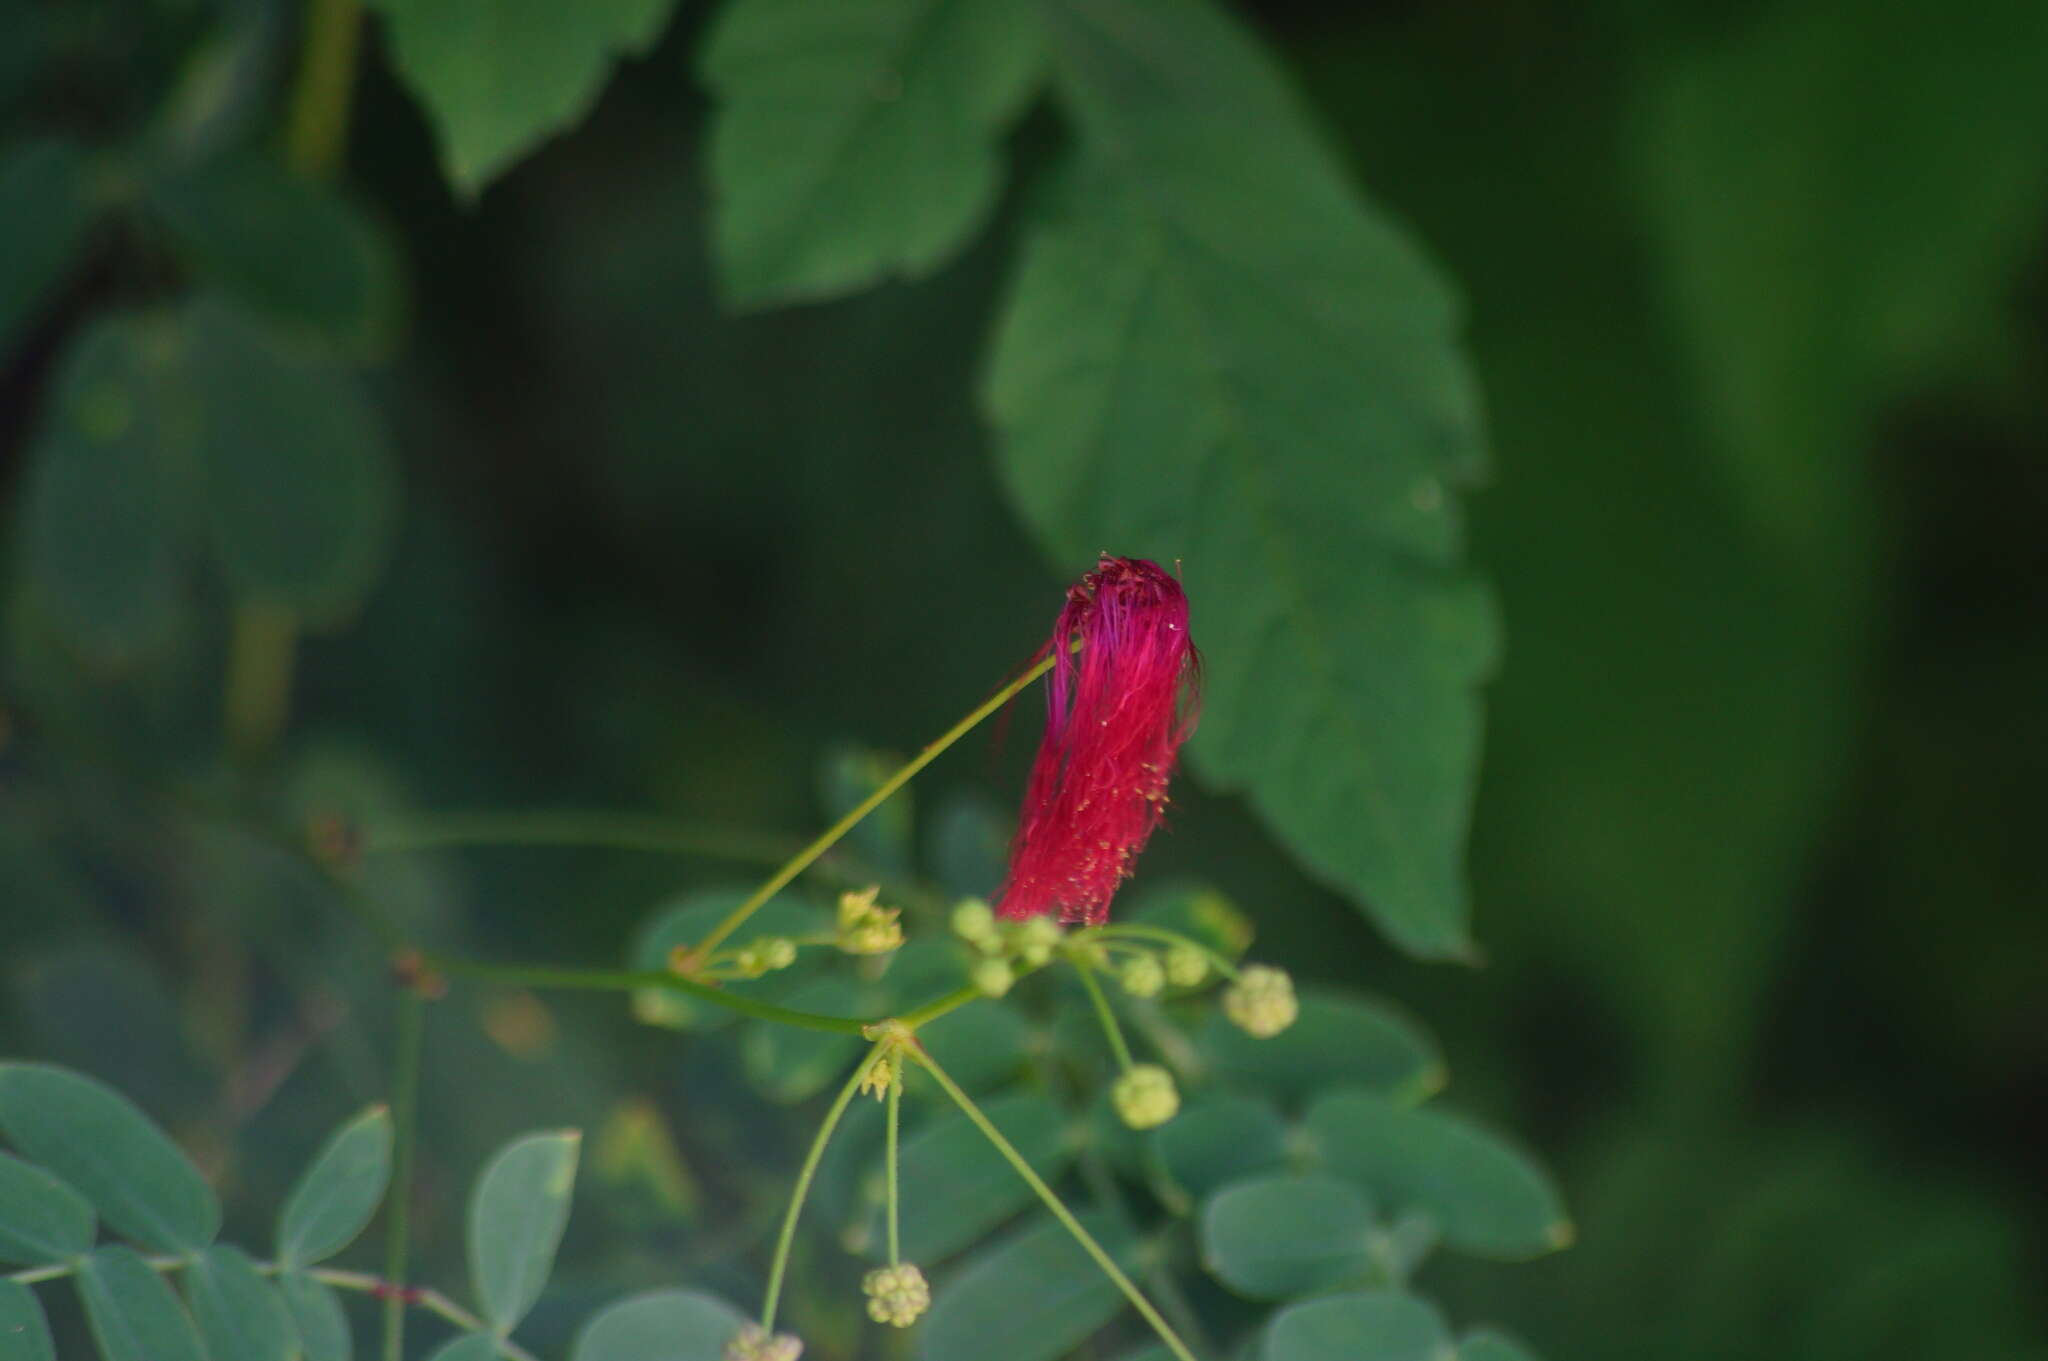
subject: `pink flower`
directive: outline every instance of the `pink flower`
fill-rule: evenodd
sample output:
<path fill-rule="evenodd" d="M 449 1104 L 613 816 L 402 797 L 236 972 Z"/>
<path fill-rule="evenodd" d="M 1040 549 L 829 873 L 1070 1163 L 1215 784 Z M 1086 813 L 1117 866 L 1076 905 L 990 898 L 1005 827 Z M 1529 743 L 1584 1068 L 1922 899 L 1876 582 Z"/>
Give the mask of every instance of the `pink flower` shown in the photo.
<path fill-rule="evenodd" d="M 1048 684 L 1048 722 L 1029 780 L 1007 877 L 997 900 L 1000 916 L 1017 921 L 1057 911 L 1062 921 L 1098 924 L 1106 920 L 1111 899 L 1163 815 L 1178 750 L 1194 727 L 1199 700 L 1199 655 L 1190 641 L 1188 601 L 1179 583 L 1152 561 L 1106 556 L 1069 593 L 1047 648 L 1057 659 Z"/>

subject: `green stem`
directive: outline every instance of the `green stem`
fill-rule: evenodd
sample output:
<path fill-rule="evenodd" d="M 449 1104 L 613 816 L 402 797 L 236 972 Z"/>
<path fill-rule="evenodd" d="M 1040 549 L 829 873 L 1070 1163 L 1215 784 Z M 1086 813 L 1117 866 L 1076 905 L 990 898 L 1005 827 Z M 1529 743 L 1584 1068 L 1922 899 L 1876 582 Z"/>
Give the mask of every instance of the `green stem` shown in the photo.
<path fill-rule="evenodd" d="M 1089 929 L 1087 937 L 1105 939 L 1122 938 L 1139 938 L 1188 947 L 1199 951 L 1220 974 L 1234 980 L 1240 975 L 1236 965 L 1224 955 L 1198 940 L 1173 930 L 1137 924 L 1117 924 Z"/>
<path fill-rule="evenodd" d="M 234 610 L 228 649 L 224 720 L 230 750 L 242 762 L 253 762 L 268 752 L 284 729 L 289 709 L 297 628 L 293 613 L 280 606 L 244 602 Z"/>
<path fill-rule="evenodd" d="M 772 1333 L 781 1291 L 800 1213 L 830 1137 L 861 1084 L 884 1051 L 878 1044 L 863 1059 L 834 1100 L 813 1140 L 799 1174 L 774 1250 L 763 1306 L 761 1324 L 763 1330 Z"/>
<path fill-rule="evenodd" d="M 1001 689 L 889 777 L 882 785 L 769 877 L 761 886 L 694 946 L 693 955 L 701 959 L 739 928 L 750 916 L 841 839 L 864 818 L 958 740 L 1051 669 L 1055 659 L 1051 654 Z"/>
<path fill-rule="evenodd" d="M 780 865 L 789 853 L 794 840 L 748 829 L 681 825 L 656 816 L 577 810 L 545 810 L 528 812 L 477 812 L 428 815 L 371 827 L 365 832 L 365 854 L 403 853 L 464 846 L 530 846 L 596 848 L 703 857 Z"/>
<path fill-rule="evenodd" d="M 913 1030 L 978 999 L 983 995 L 978 988 L 971 985 L 963 987 L 905 1013 L 898 1018 L 905 1026 Z"/>
<path fill-rule="evenodd" d="M 1069 954 L 1107 1037 L 1120 1071 L 1128 1072 L 1134 1067 L 1134 1060 L 1117 1019 L 1095 975 L 1094 968 L 1079 951 Z"/>
<path fill-rule="evenodd" d="M 906 1046 L 906 1051 L 917 1060 L 1027 1184 L 1150 1325 L 1178 1361 L 1196 1361 L 1195 1357 L 1172 1327 L 1031 1166 L 964 1091 L 944 1071 L 921 1046 Z"/>
<path fill-rule="evenodd" d="M 823 1032 L 860 1035 L 872 1020 L 793 1010 L 747 997 L 665 971 L 620 971 L 560 969 L 547 967 L 491 964 L 429 955 L 427 966 L 444 973 L 514 986 L 566 990 L 627 991 L 643 988 L 666 988 L 755 1018 Z"/>
<path fill-rule="evenodd" d="M 889 1264 L 893 1267 L 901 1264 L 899 1216 L 899 1146 L 900 1106 L 903 1083 L 900 1065 L 893 1076 L 887 1097 L 886 1132 L 886 1173 L 887 1241 Z"/>
<path fill-rule="evenodd" d="M 310 0 L 304 20 L 303 56 L 286 132 L 287 158 L 300 173 L 323 178 L 331 175 L 339 164 L 346 138 L 360 39 L 361 22 L 359 0 Z"/>
<path fill-rule="evenodd" d="M 385 1278 L 393 1287 L 403 1288 L 408 1266 L 410 1205 L 415 1148 L 425 1000 L 410 988 L 402 996 L 399 1009 L 397 1050 L 391 1107 L 395 1128 L 395 1156 L 388 1205 Z M 401 1288 L 387 1296 L 383 1332 L 383 1361 L 402 1361 L 405 1301 Z"/>

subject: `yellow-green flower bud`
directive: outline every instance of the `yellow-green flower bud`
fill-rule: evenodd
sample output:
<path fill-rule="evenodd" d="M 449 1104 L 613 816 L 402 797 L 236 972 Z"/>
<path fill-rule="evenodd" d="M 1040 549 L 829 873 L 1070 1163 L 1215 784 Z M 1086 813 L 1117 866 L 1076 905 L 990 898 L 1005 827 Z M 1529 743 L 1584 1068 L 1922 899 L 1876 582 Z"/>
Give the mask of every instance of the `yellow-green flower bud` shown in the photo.
<path fill-rule="evenodd" d="M 804 1347 L 801 1340 L 790 1334 L 770 1334 L 757 1323 L 750 1322 L 744 1325 L 738 1334 L 725 1345 L 722 1361 L 799 1361 Z"/>
<path fill-rule="evenodd" d="M 868 1298 L 867 1307 L 870 1317 L 876 1322 L 903 1328 L 911 1326 L 930 1306 L 931 1296 L 928 1283 L 917 1265 L 905 1264 L 872 1270 L 863 1278 L 862 1287 Z"/>
<path fill-rule="evenodd" d="M 950 920 L 952 931 L 963 940 L 979 949 L 987 950 L 1000 944 L 994 913 L 986 902 L 976 897 L 961 900 L 953 909 Z"/>
<path fill-rule="evenodd" d="M 1249 965 L 1242 970 L 1236 982 L 1225 991 L 1222 1001 L 1224 1012 L 1231 1022 L 1255 1037 L 1269 1038 L 1287 1029 L 1298 1018 L 1299 1006 L 1290 976 L 1279 968 L 1263 965 Z"/>
<path fill-rule="evenodd" d="M 882 954 L 896 949 L 903 943 L 904 935 L 898 920 L 900 909 L 881 908 L 876 903 L 879 887 L 870 887 L 864 890 L 843 892 L 839 901 L 836 945 L 845 952 L 860 955 Z"/>
<path fill-rule="evenodd" d="M 1140 1063 L 1120 1076 L 1112 1088 L 1112 1103 L 1120 1119 L 1131 1128 L 1140 1130 L 1153 1128 L 1172 1120 L 1179 1110 L 1180 1100 L 1172 1075 L 1163 1066 Z"/>
<path fill-rule="evenodd" d="M 878 1101 L 885 1097 L 900 1075 L 901 1067 L 901 1056 L 892 1048 L 880 1054 L 869 1068 L 860 1085 L 860 1091 L 872 1093 Z"/>
<path fill-rule="evenodd" d="M 1198 986 L 1208 977 L 1209 961 L 1204 951 L 1191 945 L 1180 944 L 1170 947 L 1166 954 L 1165 969 L 1168 980 L 1174 987 L 1189 988 Z"/>
<path fill-rule="evenodd" d="M 1016 932 L 1016 945 L 1019 956 L 1025 964 L 1035 967 L 1048 963 L 1064 937 L 1064 933 L 1059 925 L 1047 917 L 1033 917 L 1022 923 Z"/>
<path fill-rule="evenodd" d="M 798 951 L 795 942 L 785 937 L 764 937 L 750 943 L 739 951 L 735 964 L 747 977 L 756 977 L 791 966 L 797 958 Z"/>
<path fill-rule="evenodd" d="M 1132 996 L 1143 998 L 1156 997 L 1163 989 L 1166 982 L 1166 973 L 1157 957 L 1148 952 L 1130 957 L 1120 969 L 1119 980 L 1124 990 Z"/>
<path fill-rule="evenodd" d="M 970 972 L 970 979 L 974 987 L 985 996 L 996 998 L 1004 996 L 1014 984 L 1015 974 L 1010 964 L 1002 958 L 987 958 L 976 962 Z"/>

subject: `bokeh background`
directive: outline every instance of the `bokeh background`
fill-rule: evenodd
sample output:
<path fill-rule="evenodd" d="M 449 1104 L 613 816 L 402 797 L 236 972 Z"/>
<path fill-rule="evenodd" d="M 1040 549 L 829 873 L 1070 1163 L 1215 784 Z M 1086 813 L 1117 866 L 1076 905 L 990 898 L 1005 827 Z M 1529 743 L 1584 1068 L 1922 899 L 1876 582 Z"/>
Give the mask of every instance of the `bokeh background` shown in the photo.
<path fill-rule="evenodd" d="M 1498 590 L 1506 636 L 1470 853 L 1481 968 L 1406 961 L 1345 902 L 1306 879 L 1240 804 L 1185 780 L 1144 876 L 1203 875 L 1257 921 L 1261 951 L 1311 979 L 1366 984 L 1400 1000 L 1442 1036 L 1460 1105 L 1514 1131 L 1554 1168 L 1575 1212 L 1577 1246 L 1530 1266 L 1434 1265 L 1425 1284 L 1459 1316 L 1502 1319 L 1555 1358 L 1979 1358 L 2048 1356 L 2048 891 L 2040 867 L 2048 752 L 2048 43 L 2032 0 L 1876 5 L 1805 0 L 1639 6 L 1514 2 L 1273 4 L 1240 6 L 1282 53 L 1370 194 L 1413 228 L 1463 290 L 1497 458 L 1472 504 L 1475 554 Z M 942 274 L 839 303 L 733 318 L 713 303 L 696 49 L 706 7 L 686 4 L 652 54 L 625 63 L 588 120 L 467 204 L 444 186 L 426 127 L 371 30 L 344 181 L 398 241 L 406 317 L 371 376 L 403 463 L 394 548 L 363 608 L 302 646 L 285 754 L 297 786 L 362 809 L 599 806 L 795 833 L 818 824 L 820 763 L 846 745 L 914 751 L 1029 657 L 1081 563 L 1044 561 L 1003 498 L 973 394 L 992 308 L 1013 259 L 1015 207 L 1061 136 L 1042 114 L 1016 136 L 1014 188 L 991 232 Z M 173 582 L 176 636 L 117 667 L 87 663 L 38 624 L 10 567 L 0 795 L 0 1050 L 73 1062 L 135 1093 L 261 1207 L 331 1121 L 380 1089 L 384 1018 L 351 1009 L 376 976 L 370 950 L 246 837 L 171 832 L 128 775 L 202 766 L 218 745 L 224 611 L 205 579 Z M 424 1252 L 459 1256 L 453 1206 L 481 1151 L 534 1124 L 583 1123 L 612 1137 L 571 1255 L 594 1300 L 624 1282 L 721 1267 L 723 1213 L 746 1198 L 692 1142 L 723 1080 L 610 1004 L 493 995 L 430 1056 Z M 117 134 L 143 121 L 212 42 L 284 23 L 280 6 L 10 0 L 0 12 L 0 132 Z M 734 867 L 627 855 L 527 850 L 423 856 L 380 868 L 384 888 L 490 954 L 604 962 L 656 900 Z M 0 377 L 0 496 L 15 504 L 58 354 L 94 310 L 158 286 L 147 247 L 106 233 L 10 339 Z M 961 748 L 917 785 L 921 836 L 945 807 L 1009 802 L 1030 733 Z"/>

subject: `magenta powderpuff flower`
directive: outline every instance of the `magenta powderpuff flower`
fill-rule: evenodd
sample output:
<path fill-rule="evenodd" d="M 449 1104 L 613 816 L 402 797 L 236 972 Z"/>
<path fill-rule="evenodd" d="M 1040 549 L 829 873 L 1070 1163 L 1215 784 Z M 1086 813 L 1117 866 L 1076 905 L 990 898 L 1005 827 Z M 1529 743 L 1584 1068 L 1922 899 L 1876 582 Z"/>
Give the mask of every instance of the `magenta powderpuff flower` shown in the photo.
<path fill-rule="evenodd" d="M 1098 924 L 1106 920 L 1111 899 L 1161 819 L 1179 748 L 1193 730 L 1199 702 L 1199 656 L 1189 637 L 1189 605 L 1181 585 L 1153 561 L 1107 556 L 1069 592 L 1047 648 L 1056 658 L 1048 687 L 1048 724 L 1030 776 L 998 912 L 1014 921 L 1057 912 L 1062 921 Z"/>

